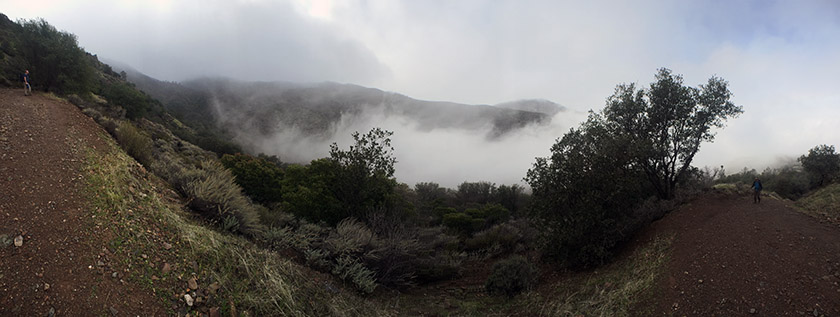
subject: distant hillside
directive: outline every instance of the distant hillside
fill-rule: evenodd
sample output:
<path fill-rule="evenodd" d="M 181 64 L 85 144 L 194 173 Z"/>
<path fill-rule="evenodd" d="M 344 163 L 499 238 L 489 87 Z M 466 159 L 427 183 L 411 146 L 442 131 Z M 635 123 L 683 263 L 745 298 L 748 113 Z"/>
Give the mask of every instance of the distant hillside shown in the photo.
<path fill-rule="evenodd" d="M 496 104 L 496 107 L 525 111 L 541 113 L 552 116 L 567 109 L 563 106 L 548 100 L 542 99 L 524 99 L 526 100 L 521 100 Z"/>
<path fill-rule="evenodd" d="M 326 140 L 334 136 L 334 127 L 344 118 L 357 116 L 370 111 L 388 116 L 399 116 L 407 119 L 420 130 L 447 129 L 460 129 L 484 133 L 488 139 L 493 139 L 529 125 L 548 123 L 554 114 L 563 111 L 562 107 L 547 101 L 540 102 L 556 106 L 535 107 L 516 102 L 500 107 L 416 100 L 400 94 L 355 85 L 331 83 L 301 84 L 282 82 L 244 82 L 218 78 L 207 78 L 178 83 L 160 81 L 127 68 L 128 78 L 139 88 L 162 102 L 168 109 L 187 123 L 212 121 L 230 132 L 247 126 L 266 137 L 291 128 L 298 130 L 305 135 Z"/>

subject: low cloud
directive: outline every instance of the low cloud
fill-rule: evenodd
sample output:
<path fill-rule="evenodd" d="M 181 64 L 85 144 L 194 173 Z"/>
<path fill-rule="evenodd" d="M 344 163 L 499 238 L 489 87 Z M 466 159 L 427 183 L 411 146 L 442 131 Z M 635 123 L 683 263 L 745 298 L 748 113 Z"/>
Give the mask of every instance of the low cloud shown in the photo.
<path fill-rule="evenodd" d="M 551 145 L 571 127 L 576 127 L 586 114 L 575 112 L 561 112 L 555 115 L 549 123 L 528 125 L 497 138 L 488 138 L 492 124 L 480 129 L 436 128 L 421 127 L 415 120 L 404 116 L 388 114 L 383 107 L 367 107 L 363 113 L 343 115 L 339 122 L 333 125 L 328 136 L 308 135 L 293 127 L 285 127 L 268 136 L 245 128 L 247 124 L 231 124 L 231 120 L 222 123 L 241 128 L 235 131 L 237 141 L 253 152 L 276 155 L 286 162 L 306 163 L 314 159 L 328 156 L 329 146 L 334 142 L 345 150 L 353 143 L 352 132 L 364 133 L 377 126 L 395 133 L 391 138 L 397 163 L 395 175 L 398 181 L 413 185 L 419 182 L 434 182 L 452 188 L 465 181 L 487 181 L 499 184 L 523 184 L 522 179 L 537 157 L 548 156 Z"/>

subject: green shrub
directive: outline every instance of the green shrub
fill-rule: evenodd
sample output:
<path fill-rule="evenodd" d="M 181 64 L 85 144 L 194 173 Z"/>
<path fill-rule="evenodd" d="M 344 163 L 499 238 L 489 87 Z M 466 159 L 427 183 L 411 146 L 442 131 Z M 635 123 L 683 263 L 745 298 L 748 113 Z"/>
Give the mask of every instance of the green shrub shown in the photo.
<path fill-rule="evenodd" d="M 464 212 L 472 218 L 485 218 L 485 215 L 483 210 L 478 208 L 469 208 L 464 211 Z"/>
<path fill-rule="evenodd" d="M 468 235 L 474 231 L 473 222 L 473 218 L 465 213 L 460 212 L 458 213 L 452 213 L 444 215 L 442 223 L 446 226 L 462 234 Z"/>
<path fill-rule="evenodd" d="M 343 280 L 350 282 L 360 291 L 368 294 L 373 292 L 377 286 L 374 272 L 367 268 L 354 257 L 347 255 L 339 257 L 332 269 L 332 273 Z"/>
<path fill-rule="evenodd" d="M 447 214 L 457 213 L 456 209 L 452 207 L 444 207 L 440 206 L 442 207 L 436 207 L 433 212 L 434 218 L 434 219 L 433 223 L 437 224 L 441 224 L 442 222 L 443 217 Z"/>
<path fill-rule="evenodd" d="M 238 220 L 235 216 L 231 215 L 226 215 L 228 216 L 225 216 L 222 222 L 222 229 L 225 231 L 233 232 L 237 232 L 238 231 L 240 226 Z"/>
<path fill-rule="evenodd" d="M 485 283 L 485 288 L 489 295 L 504 295 L 512 297 L 524 291 L 530 290 L 535 283 L 537 276 L 537 270 L 532 263 L 522 256 L 517 255 L 512 257 L 498 262 L 494 264 L 492 272 Z"/>
<path fill-rule="evenodd" d="M 429 283 L 449 279 L 458 276 L 461 272 L 463 262 L 466 258 L 466 253 L 447 250 L 448 251 L 438 252 L 427 258 L 419 258 L 416 264 L 416 279 L 422 283 Z"/>
<path fill-rule="evenodd" d="M 145 116 L 148 111 L 152 109 L 156 101 L 135 88 L 132 84 L 124 82 L 105 83 L 98 94 L 105 98 L 110 105 L 122 107 L 126 111 L 125 116 L 130 119 L 136 119 Z"/>
<path fill-rule="evenodd" d="M 497 224 L 506 221 L 510 216 L 510 211 L 502 205 L 494 203 L 489 203 L 482 207 L 482 213 L 484 217 L 489 225 Z"/>
<path fill-rule="evenodd" d="M 329 269 L 331 264 L 330 258 L 331 254 L 327 251 L 323 249 L 308 249 L 304 251 L 304 255 L 307 265 L 318 270 L 324 271 Z"/>
<path fill-rule="evenodd" d="M 222 156 L 221 161 L 224 166 L 231 170 L 237 182 L 248 196 L 260 203 L 267 204 L 282 201 L 281 197 L 282 193 L 281 184 L 283 177 L 283 170 L 275 164 L 264 159 L 250 156 L 246 154 L 238 154 L 232 155 L 226 154 Z"/>
<path fill-rule="evenodd" d="M 116 131 L 116 139 L 125 151 L 139 162 L 145 166 L 149 166 L 151 160 L 152 140 L 138 129 L 131 123 L 127 121 L 122 121 Z"/>
<path fill-rule="evenodd" d="M 271 227 L 265 231 L 264 237 L 271 246 L 276 249 L 282 249 L 293 245 L 294 233 L 290 227 Z"/>
<path fill-rule="evenodd" d="M 287 167 L 282 183 L 282 209 L 300 218 L 313 222 L 323 221 L 333 225 L 347 217 L 341 203 L 332 192 L 336 182 L 336 175 L 339 168 L 338 164 L 328 159 L 312 160 L 308 166 L 292 165 Z"/>

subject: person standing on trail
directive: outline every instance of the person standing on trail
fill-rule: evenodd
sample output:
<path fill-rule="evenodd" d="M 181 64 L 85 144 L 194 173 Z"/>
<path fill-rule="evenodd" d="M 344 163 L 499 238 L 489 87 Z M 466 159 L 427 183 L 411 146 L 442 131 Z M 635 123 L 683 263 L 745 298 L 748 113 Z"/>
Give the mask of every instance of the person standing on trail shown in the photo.
<path fill-rule="evenodd" d="M 760 203 L 761 197 L 760 198 L 761 191 L 763 187 L 760 180 L 756 177 L 752 186 L 752 187 L 754 191 L 754 203 Z"/>
<path fill-rule="evenodd" d="M 26 96 L 31 95 L 30 75 L 28 70 L 25 70 L 25 72 L 22 77 L 24 85 L 24 95 Z"/>

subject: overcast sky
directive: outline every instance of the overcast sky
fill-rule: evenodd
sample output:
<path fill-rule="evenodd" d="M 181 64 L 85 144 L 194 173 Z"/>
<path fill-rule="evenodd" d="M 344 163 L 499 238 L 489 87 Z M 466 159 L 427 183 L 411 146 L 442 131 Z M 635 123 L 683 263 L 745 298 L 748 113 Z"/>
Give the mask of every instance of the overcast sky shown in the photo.
<path fill-rule="evenodd" d="M 729 81 L 735 103 L 744 106 L 745 113 L 720 132 L 715 143 L 704 145 L 695 162 L 699 165 L 726 165 L 730 172 L 749 166 L 760 170 L 778 161 L 800 155 L 817 144 L 840 144 L 840 1 L 737 1 L 574 1 L 364 0 L 330 1 L 194 0 L 86 1 L 0 0 L 0 10 L 12 19 L 42 17 L 60 29 L 76 34 L 82 47 L 101 57 L 121 61 L 157 78 L 177 81 L 205 75 L 219 75 L 248 80 L 329 81 L 353 83 L 402 93 L 418 99 L 490 104 L 525 98 L 544 98 L 578 111 L 601 108 L 618 83 L 629 82 L 649 85 L 657 68 L 667 67 L 684 76 L 686 84 L 697 86 L 715 74 Z"/>

